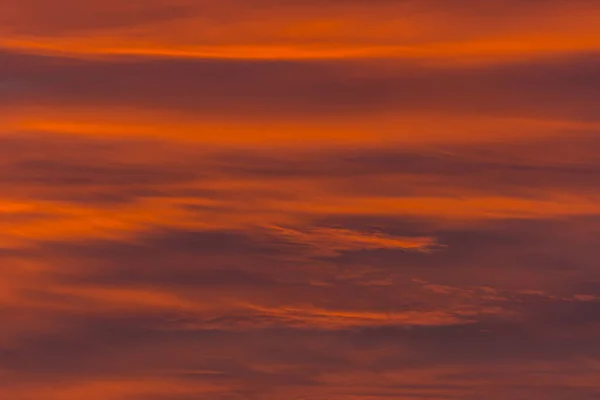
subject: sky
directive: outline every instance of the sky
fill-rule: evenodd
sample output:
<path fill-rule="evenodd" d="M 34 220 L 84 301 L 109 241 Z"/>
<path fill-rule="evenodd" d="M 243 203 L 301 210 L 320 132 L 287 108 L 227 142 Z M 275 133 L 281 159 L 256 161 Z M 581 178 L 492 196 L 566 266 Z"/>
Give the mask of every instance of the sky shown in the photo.
<path fill-rule="evenodd" d="M 25 400 L 598 400 L 600 395 L 600 1 L 591 0 L 0 0 L 0 399 Z"/>

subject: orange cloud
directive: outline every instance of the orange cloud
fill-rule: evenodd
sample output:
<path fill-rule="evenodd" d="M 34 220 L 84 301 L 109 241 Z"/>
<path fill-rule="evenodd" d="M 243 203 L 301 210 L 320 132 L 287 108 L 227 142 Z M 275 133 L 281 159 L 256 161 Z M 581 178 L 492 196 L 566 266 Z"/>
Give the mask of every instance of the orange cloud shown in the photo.
<path fill-rule="evenodd" d="M 542 4 L 511 1 L 503 7 L 471 1 L 451 5 L 440 1 L 373 2 L 355 1 L 343 4 L 324 4 L 320 2 L 288 3 L 261 1 L 252 5 L 238 1 L 226 1 L 218 4 L 202 1 L 153 2 L 139 6 L 94 2 L 82 7 L 70 1 L 62 0 L 50 8 L 36 0 L 20 4 L 9 2 L 2 7 L 4 46 L 36 52 L 48 51 L 79 55 L 134 55 L 243 58 L 398 57 L 457 60 L 474 59 L 500 59 L 592 51 L 599 48 L 599 38 L 596 28 L 599 16 L 593 2 L 575 1 L 553 1 Z"/>
<path fill-rule="evenodd" d="M 594 1 L 352 0 L 341 2 L 314 0 L 222 0 L 74 1 L 8 0 L 0 1 L 0 354 L 0 398 L 30 400 L 110 399 L 121 400 L 256 400 L 509 399 L 586 400 L 598 397 L 598 364 L 591 356 L 600 343 L 598 245 L 600 231 L 599 92 L 600 10 Z"/>
<path fill-rule="evenodd" d="M 365 233 L 347 230 L 348 229 L 324 228 L 311 229 L 304 231 L 274 226 L 270 228 L 274 235 L 295 244 L 306 245 L 314 248 L 317 255 L 334 255 L 340 252 L 345 251 L 376 249 L 394 249 L 424 251 L 434 248 L 436 244 L 434 238 L 424 237 L 398 237 L 376 233 Z"/>

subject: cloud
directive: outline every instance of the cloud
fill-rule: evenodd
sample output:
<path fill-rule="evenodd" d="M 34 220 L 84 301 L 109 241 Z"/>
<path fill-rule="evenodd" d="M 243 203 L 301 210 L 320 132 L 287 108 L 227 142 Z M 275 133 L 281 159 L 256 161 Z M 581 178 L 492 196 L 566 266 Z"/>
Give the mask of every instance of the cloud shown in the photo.
<path fill-rule="evenodd" d="M 296 244 L 308 246 L 314 249 L 317 255 L 325 256 L 330 255 L 334 255 L 342 251 L 346 251 L 370 249 L 397 249 L 406 250 L 427 251 L 435 247 L 435 240 L 428 237 L 398 237 L 377 233 L 365 233 L 337 228 L 318 228 L 303 231 L 275 226 L 271 228 L 275 236 L 280 236 L 282 239 Z"/>
<path fill-rule="evenodd" d="M 3 46 L 33 51 L 50 51 L 84 55 L 146 54 L 166 56 L 255 58 L 408 57 L 439 59 L 462 62 L 466 60 L 501 60 L 544 55 L 579 52 L 598 49 L 598 42 L 594 32 L 599 18 L 593 1 L 551 1 L 542 3 L 527 1 L 506 1 L 499 5 L 468 0 L 450 4 L 439 1 L 354 1 L 341 4 L 321 1 L 300 2 L 258 1 L 251 5 L 235 0 L 213 3 L 202 0 L 154 1 L 140 5 L 93 1 L 83 7 L 69 0 L 60 0 L 50 8 L 44 2 L 29 0 L 22 2 L 8 2 L 2 6 Z"/>
<path fill-rule="evenodd" d="M 586 129 L 584 122 L 596 124 L 587 129 L 597 128 L 596 113 L 591 105 L 598 100 L 598 63 L 593 52 L 568 57 L 522 60 L 500 65 L 455 66 L 427 65 L 409 61 L 292 61 L 139 58 L 110 60 L 74 60 L 62 57 L 27 56 L 12 52 L 2 52 L 0 70 L 13 87 L 12 96 L 13 107 L 41 106 L 43 111 L 51 101 L 53 110 L 65 108 L 69 121 L 50 120 L 45 123 L 75 127 L 79 118 L 96 117 L 91 121 L 82 120 L 80 129 L 85 130 L 86 123 L 92 126 L 126 123 L 127 119 L 143 113 L 144 118 L 165 118 L 164 135 L 176 135 L 172 131 L 186 128 L 179 123 L 192 124 L 200 118 L 208 128 L 224 116 L 233 113 L 249 122 L 277 116 L 293 124 L 306 124 L 312 120 L 336 122 L 340 129 L 352 129 L 341 118 L 361 123 L 360 117 L 378 116 L 381 120 L 369 130 L 391 129 L 382 122 L 395 123 L 396 136 L 404 125 L 408 130 L 417 121 L 416 129 L 453 129 L 452 135 L 460 135 L 461 118 L 497 118 L 499 124 L 504 119 L 523 120 L 518 124 L 546 124 L 546 129 Z M 458 127 L 428 124 L 419 128 L 417 116 L 432 113 L 455 123 Z M 493 123 L 482 128 L 480 123 L 478 135 L 494 133 Z M 90 107 L 108 108 L 103 112 L 94 114 Z M 124 125 L 122 134 L 139 127 Z M 513 123 L 511 129 L 529 129 Z M 183 121 L 172 115 L 185 115 Z"/>
<path fill-rule="evenodd" d="M 148 234 L 163 231 L 206 231 L 247 232 L 268 242 L 287 244 L 286 252 L 306 245 L 320 255 L 380 248 L 428 249 L 435 246 L 428 231 L 391 235 L 371 229 L 349 229 L 328 223 L 325 219 L 371 218 L 424 219 L 439 218 L 470 221 L 591 216 L 598 213 L 594 183 L 599 171 L 593 150 L 599 146 L 593 138 L 585 136 L 565 142 L 562 138 L 491 147 L 486 144 L 453 145 L 426 150 L 417 147 L 400 150 L 374 148 L 360 151 L 356 149 L 282 150 L 277 155 L 267 151 L 256 151 L 251 155 L 236 149 L 207 149 L 199 145 L 143 140 L 114 140 L 86 137 L 31 135 L 21 137 L 6 135 L 2 139 L 3 166 L 0 179 L 5 194 L 2 200 L 4 249 L 42 242 L 99 239 L 136 241 Z"/>
<path fill-rule="evenodd" d="M 600 274 L 597 267 L 599 223 L 598 54 L 598 13 L 591 1 L 376 1 L 264 0 L 105 2 L 11 0 L 0 3 L 0 321 L 0 398 L 30 400 L 97 399 L 134 400 L 334 400 L 409 399 L 498 400 L 542 397 L 549 400 L 587 400 L 598 397 Z"/>
<path fill-rule="evenodd" d="M 108 2 L 93 2 L 84 7 L 78 2 L 67 0 L 58 1 L 51 7 L 36 0 L 28 0 L 18 3 L 4 3 L 2 7 L 4 30 L 17 34 L 48 36 L 64 36 L 79 35 L 91 32 L 101 32 L 108 29 L 131 28 L 184 18 L 191 9 L 181 2 L 177 3 L 153 0 L 142 4 L 124 4 L 112 1 Z"/>

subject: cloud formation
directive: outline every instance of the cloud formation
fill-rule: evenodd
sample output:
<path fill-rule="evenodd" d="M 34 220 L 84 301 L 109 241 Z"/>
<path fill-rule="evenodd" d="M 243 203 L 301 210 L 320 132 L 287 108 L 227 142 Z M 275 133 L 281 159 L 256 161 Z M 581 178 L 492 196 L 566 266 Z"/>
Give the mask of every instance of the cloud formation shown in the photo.
<path fill-rule="evenodd" d="M 322 1 L 296 1 L 286 2 L 262 0 L 249 3 L 237 0 L 222 1 L 218 4 L 203 0 L 152 1 L 145 4 L 91 1 L 84 6 L 71 0 L 56 1 L 52 6 L 36 0 L 4 3 L 1 9 L 3 32 L 2 46 L 28 51 L 64 52 L 75 55 L 88 56 L 129 54 L 162 56 L 256 58 L 403 57 L 461 61 L 465 59 L 502 60 L 509 58 L 584 52 L 598 49 L 597 23 L 599 17 L 595 0 L 555 0 L 544 2 L 510 0 L 501 2 L 459 1 L 450 3 L 437 0 L 427 1 L 352 1 L 341 3 Z"/>
<path fill-rule="evenodd" d="M 442 0 L 256 1 L 153 0 L 144 2 L 7 0 L 0 7 L 0 398 L 27 400 L 383 400 L 504 400 L 508 399 L 589 400 L 600 398 L 600 283 L 599 256 L 600 210 L 599 71 L 598 65 L 600 8 L 595 0 L 506 1 Z"/>

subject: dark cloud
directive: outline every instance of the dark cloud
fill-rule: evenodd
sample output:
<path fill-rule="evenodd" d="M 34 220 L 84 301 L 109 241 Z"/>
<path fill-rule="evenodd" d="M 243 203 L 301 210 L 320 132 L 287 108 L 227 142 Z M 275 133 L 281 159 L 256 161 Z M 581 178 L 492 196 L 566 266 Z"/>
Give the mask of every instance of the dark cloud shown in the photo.
<path fill-rule="evenodd" d="M 598 343 L 566 343 L 557 339 L 544 338 L 544 334 L 517 325 L 480 324 L 468 326 L 402 329 L 394 328 L 378 328 L 352 332 L 297 330 L 264 330 L 259 333 L 200 330 L 190 331 L 164 330 L 162 318 L 122 315 L 118 317 L 74 316 L 60 334 L 27 338 L 20 347 L 1 351 L 5 366 L 17 373 L 18 379 L 27 378 L 38 383 L 50 380 L 61 384 L 76 379 L 110 379 L 124 374 L 135 379 L 154 378 L 176 378 L 188 383 L 211 382 L 225 385 L 221 396 L 268 398 L 276 392 L 298 388 L 315 396 L 337 393 L 389 396 L 400 396 L 409 393 L 427 398 L 435 391 L 448 398 L 470 398 L 462 395 L 463 390 L 485 393 L 495 390 L 511 395 L 534 393 L 542 388 L 521 380 L 522 373 L 550 373 L 555 382 L 550 385 L 560 393 L 570 393 L 578 398 L 597 391 L 592 387 L 568 385 L 568 377 L 578 373 L 582 378 L 592 376 L 593 371 L 585 371 L 585 364 L 575 363 L 578 358 L 592 355 L 584 352 Z M 436 382 L 424 382 L 418 378 L 435 378 Z M 350 382 L 346 376 L 355 378 Z"/>
<path fill-rule="evenodd" d="M 176 20 L 188 16 L 192 9 L 184 4 L 169 3 L 159 0 L 153 0 L 142 3 L 136 2 L 125 4 L 111 1 L 107 2 L 91 2 L 84 6 L 76 1 L 66 0 L 56 1 L 51 6 L 36 0 L 26 0 L 18 3 L 10 4 L 0 7 L 4 14 L 0 19 L 4 25 L 4 29 L 8 29 L 14 34 L 37 35 L 79 35 L 91 32 L 119 28 L 129 28 Z"/>
<path fill-rule="evenodd" d="M 371 62 L 315 61 L 288 61 L 161 59 L 150 58 L 104 61 L 86 61 L 37 56 L 25 56 L 4 52 L 1 72 L 20 89 L 26 102 L 42 103 L 52 100 L 53 104 L 74 105 L 120 105 L 179 111 L 185 110 L 206 115 L 222 115 L 232 112 L 246 114 L 273 114 L 342 115 L 350 111 L 359 113 L 432 111 L 465 113 L 471 115 L 495 115 L 509 117 L 564 118 L 585 121 L 596 121 L 596 113 L 591 105 L 598 101 L 599 69 L 594 54 L 564 58 L 517 62 L 499 65 L 438 67 L 390 61 L 382 67 Z"/>
<path fill-rule="evenodd" d="M 142 198 L 189 196 L 206 199 L 234 201 L 239 197 L 229 190 L 216 188 L 214 184 L 220 180 L 243 182 L 273 182 L 273 189 L 254 189 L 251 195 L 263 198 L 290 198 L 294 195 L 285 191 L 286 185 L 299 184 L 308 179 L 316 186 L 326 185 L 329 192 L 346 196 L 369 195 L 387 198 L 421 196 L 452 197 L 464 193 L 538 200 L 559 192 L 593 196 L 597 194 L 595 182 L 600 178 L 600 164 L 595 155 L 600 147 L 594 135 L 581 135 L 570 139 L 532 140 L 518 144 L 442 146 L 427 149 L 375 148 L 362 150 L 351 148 L 343 150 L 283 150 L 276 155 L 267 151 L 209 150 L 200 145 L 179 144 L 156 141 L 133 140 L 129 141 L 31 134 L 19 137 L 12 135 L 0 138 L 3 167 L 0 173 L 0 185 L 12 190 L 35 191 L 39 198 L 98 203 L 129 202 Z M 203 207 L 223 207 L 221 203 L 191 206 L 201 212 Z"/>
<path fill-rule="evenodd" d="M 148 236 L 138 244 L 100 241 L 75 245 L 67 243 L 47 243 L 45 254 L 53 254 L 59 257 L 65 254 L 74 258 L 74 267 L 62 278 L 63 282 L 82 285 L 87 284 L 132 287 L 149 285 L 166 287 L 215 288 L 226 286 L 222 290 L 228 291 L 237 286 L 254 287 L 258 289 L 276 285 L 278 278 L 264 274 L 269 271 L 268 263 L 273 263 L 272 257 L 281 254 L 281 249 L 260 241 L 242 233 L 218 231 L 214 232 L 157 232 Z M 243 255 L 249 263 L 240 264 L 238 260 Z M 78 261 L 85 267 L 77 268 Z"/>

